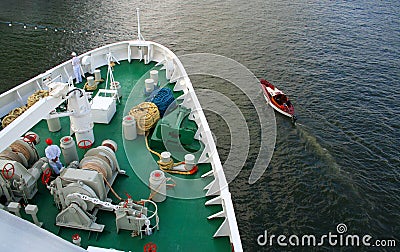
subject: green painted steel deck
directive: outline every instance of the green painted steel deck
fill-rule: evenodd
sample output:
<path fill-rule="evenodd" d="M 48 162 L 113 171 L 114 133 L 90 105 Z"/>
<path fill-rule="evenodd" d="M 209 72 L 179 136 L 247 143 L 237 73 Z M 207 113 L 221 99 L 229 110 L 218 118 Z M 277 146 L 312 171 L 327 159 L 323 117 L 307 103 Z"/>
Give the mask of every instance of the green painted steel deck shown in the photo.
<path fill-rule="evenodd" d="M 214 234 L 222 223 L 224 218 L 208 220 L 207 217 L 222 210 L 221 205 L 205 206 L 205 202 L 210 198 L 204 196 L 194 199 L 181 199 L 172 196 L 192 191 L 203 192 L 204 186 L 211 182 L 212 178 L 200 178 L 200 176 L 211 169 L 210 164 L 201 164 L 197 173 L 189 176 L 165 174 L 180 182 L 173 188 L 166 191 L 173 197 L 167 197 L 166 201 L 157 204 L 160 221 L 160 229 L 155 231 L 151 236 L 131 237 L 131 231 L 121 230 L 117 235 L 114 213 L 100 210 L 97 215 L 97 223 L 106 225 L 104 231 L 100 233 L 55 226 L 55 217 L 59 212 L 48 190 L 39 181 L 39 191 L 30 204 L 37 204 L 39 208 L 38 217 L 39 221 L 44 222 L 44 228 L 53 233 L 71 242 L 73 234 L 79 234 L 82 239 L 82 247 L 94 246 L 127 251 L 143 251 L 144 245 L 150 242 L 155 243 L 158 251 L 231 251 L 229 237 L 213 238 Z M 94 128 L 95 140 L 93 147 L 100 145 L 103 140 L 110 139 L 118 144 L 116 155 L 121 169 L 126 170 L 126 175 L 118 175 L 112 187 L 122 198 L 126 198 L 126 192 L 135 200 L 147 199 L 150 194 L 148 178 L 151 171 L 158 169 L 155 161 L 157 157 L 149 153 L 145 146 L 144 136 L 140 136 L 134 141 L 124 141 L 122 131 L 122 119 L 131 107 L 145 100 L 144 92 L 144 80 L 149 77 L 149 71 L 154 69 L 159 70 L 159 83 L 172 89 L 174 85 L 165 80 L 165 71 L 154 63 L 146 64 L 135 60 L 130 63 L 126 61 L 121 62 L 114 67 L 113 76 L 122 86 L 122 98 L 117 105 L 117 111 L 109 125 L 101 124 L 95 124 Z M 70 135 L 69 118 L 61 118 L 62 129 L 58 132 L 49 133 L 45 119 L 38 123 L 32 130 L 40 135 L 41 141 L 37 148 L 40 156 L 44 156 L 45 139 L 51 137 L 56 144 L 64 136 Z M 182 122 L 183 127 L 190 128 L 196 127 L 194 122 L 188 120 L 186 115 Z M 155 136 L 150 140 L 151 146 L 158 151 L 163 151 L 163 146 L 158 145 L 154 142 Z M 102 78 L 106 80 L 107 67 L 101 67 Z M 112 199 L 114 204 L 120 203 L 110 192 L 107 196 Z M 78 149 L 79 158 L 83 157 L 85 150 Z M 177 157 L 181 157 L 184 153 L 171 153 Z M 99 88 L 105 88 L 105 82 L 99 84 Z M 24 219 L 31 220 L 30 216 L 23 214 Z M 182 92 L 174 92 L 175 97 L 180 96 Z M 197 144 L 197 148 L 202 148 L 201 144 Z M 148 179 L 139 179 L 144 177 Z"/>

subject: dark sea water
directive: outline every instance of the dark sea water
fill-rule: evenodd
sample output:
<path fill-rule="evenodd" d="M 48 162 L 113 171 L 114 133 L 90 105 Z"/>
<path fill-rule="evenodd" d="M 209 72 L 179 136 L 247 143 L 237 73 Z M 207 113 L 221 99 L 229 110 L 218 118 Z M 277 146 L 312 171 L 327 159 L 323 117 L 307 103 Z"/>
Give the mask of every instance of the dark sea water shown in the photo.
<path fill-rule="evenodd" d="M 211 53 L 230 57 L 248 68 L 259 78 L 267 79 L 286 92 L 294 104 L 299 118 L 296 127 L 284 116 L 276 115 L 277 132 L 275 150 L 264 175 L 255 184 L 249 185 L 248 179 L 260 147 L 260 126 L 252 103 L 238 89 L 225 89 L 224 80 L 205 76 L 193 76 L 192 81 L 195 88 L 212 89 L 222 93 L 234 100 L 248 122 L 251 138 L 251 146 L 245 166 L 230 186 L 244 249 L 248 251 L 266 250 L 272 247 L 257 245 L 257 237 L 267 230 L 269 234 L 301 235 L 306 234 L 322 235 L 335 232 L 338 224 L 343 222 L 347 227 L 347 234 L 371 235 L 374 239 L 397 239 L 397 250 L 400 245 L 400 119 L 398 111 L 400 100 L 400 1 L 347 1 L 207 1 L 151 1 L 58 1 L 39 0 L 35 1 L 1 0 L 0 5 L 0 21 L 10 21 L 64 28 L 68 32 L 36 30 L 32 27 L 25 29 L 20 25 L 9 26 L 0 22 L 0 90 L 4 91 L 68 59 L 72 50 L 81 53 L 109 43 L 136 38 L 136 7 L 141 7 L 141 24 L 144 37 L 167 46 L 179 56 L 190 53 Z M 222 161 L 226 159 L 230 148 L 230 133 L 220 114 L 206 113 L 217 142 Z M 92 31 L 95 35 L 71 33 L 82 29 Z M 317 250 L 333 249 L 326 244 Z M 254 92 L 260 92 L 259 86 L 254 86 Z M 275 244 L 272 249 L 283 249 Z M 311 247 L 300 247 L 307 251 Z"/>

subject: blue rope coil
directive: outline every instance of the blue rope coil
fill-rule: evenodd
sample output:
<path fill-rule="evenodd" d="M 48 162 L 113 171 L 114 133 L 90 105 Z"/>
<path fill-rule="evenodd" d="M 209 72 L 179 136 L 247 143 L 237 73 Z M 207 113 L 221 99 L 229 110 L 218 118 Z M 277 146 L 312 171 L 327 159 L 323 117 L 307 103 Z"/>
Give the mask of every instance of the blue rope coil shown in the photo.
<path fill-rule="evenodd" d="M 167 88 L 160 88 L 162 89 L 158 89 L 154 90 L 146 100 L 147 101 L 153 102 L 158 108 L 160 113 L 161 118 L 162 117 L 170 106 L 172 104 L 174 108 L 175 106 L 175 100 L 172 93 L 171 89 Z"/>

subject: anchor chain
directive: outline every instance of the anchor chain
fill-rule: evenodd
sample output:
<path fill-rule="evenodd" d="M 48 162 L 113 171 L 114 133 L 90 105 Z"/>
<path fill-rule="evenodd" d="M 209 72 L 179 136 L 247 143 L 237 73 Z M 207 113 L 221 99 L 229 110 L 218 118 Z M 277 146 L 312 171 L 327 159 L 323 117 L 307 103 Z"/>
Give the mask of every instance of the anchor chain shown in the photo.
<path fill-rule="evenodd" d="M 70 195 L 72 196 L 76 196 L 82 199 L 82 200 L 90 202 L 96 205 L 100 205 L 106 208 L 110 209 L 117 210 L 124 207 L 122 207 L 118 205 L 114 205 L 109 202 L 105 202 L 100 200 L 97 198 L 90 197 L 86 195 L 78 193 L 74 193 Z"/>

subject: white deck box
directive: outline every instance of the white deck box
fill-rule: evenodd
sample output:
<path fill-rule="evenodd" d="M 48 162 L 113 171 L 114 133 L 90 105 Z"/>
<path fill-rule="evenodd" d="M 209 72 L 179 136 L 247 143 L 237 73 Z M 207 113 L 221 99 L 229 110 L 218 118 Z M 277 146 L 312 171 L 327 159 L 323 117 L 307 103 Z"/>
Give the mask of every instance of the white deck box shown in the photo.
<path fill-rule="evenodd" d="M 99 90 L 95 97 L 93 98 L 91 106 L 92 114 L 92 118 L 94 123 L 98 123 L 109 124 L 109 123 L 113 117 L 116 111 L 117 90 L 113 90 L 99 89 Z"/>

